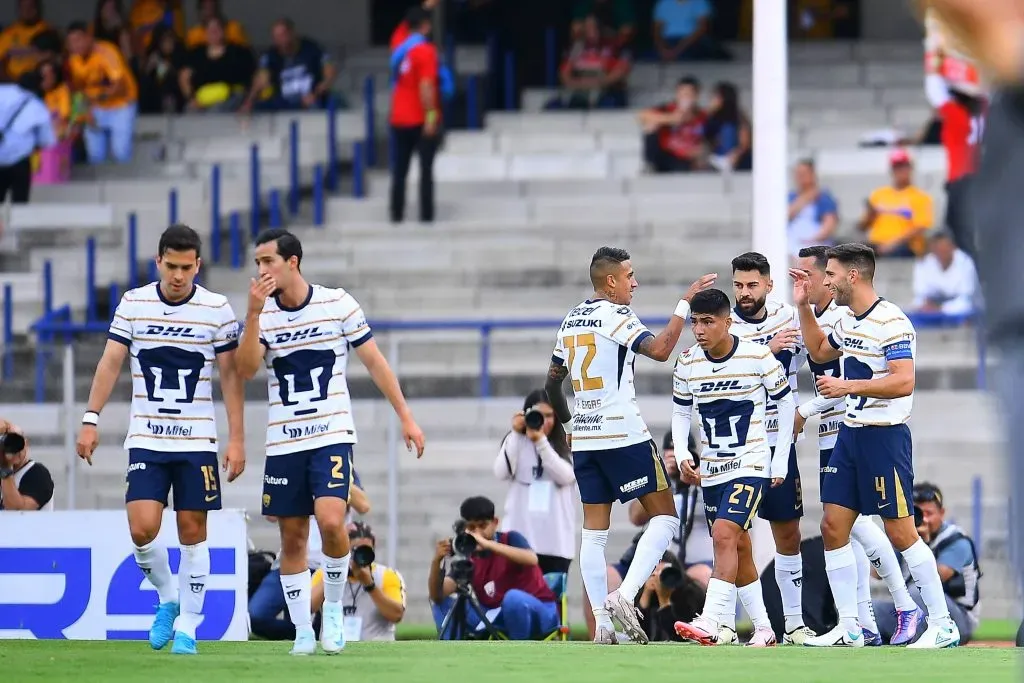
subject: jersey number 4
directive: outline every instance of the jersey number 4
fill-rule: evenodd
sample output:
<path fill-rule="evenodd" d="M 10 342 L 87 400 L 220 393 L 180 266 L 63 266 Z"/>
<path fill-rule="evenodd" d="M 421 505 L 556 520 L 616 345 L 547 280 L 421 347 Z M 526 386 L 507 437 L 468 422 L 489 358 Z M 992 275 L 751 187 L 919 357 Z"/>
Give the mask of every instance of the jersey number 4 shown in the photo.
<path fill-rule="evenodd" d="M 589 370 L 596 354 L 596 338 L 594 333 L 586 333 L 573 336 L 567 336 L 563 338 L 563 343 L 569 353 L 568 364 L 569 372 L 572 379 L 572 384 L 574 392 L 600 390 L 604 388 L 603 379 L 599 377 L 589 377 Z M 577 357 L 577 351 L 583 349 L 582 359 L 577 379 L 575 361 Z"/>

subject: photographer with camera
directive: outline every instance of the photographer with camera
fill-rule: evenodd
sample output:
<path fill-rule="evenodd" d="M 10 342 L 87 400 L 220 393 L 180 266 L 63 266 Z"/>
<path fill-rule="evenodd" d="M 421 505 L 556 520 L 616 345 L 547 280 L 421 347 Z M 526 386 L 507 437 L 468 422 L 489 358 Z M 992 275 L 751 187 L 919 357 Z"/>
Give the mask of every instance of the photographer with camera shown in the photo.
<path fill-rule="evenodd" d="M 485 497 L 470 497 L 460 505 L 460 520 L 454 524 L 455 537 L 438 541 L 429 571 L 428 590 L 440 639 L 448 640 L 500 634 L 510 640 L 528 640 L 545 636 L 558 627 L 559 617 L 556 598 L 546 582 L 538 564 L 538 557 L 522 534 L 516 531 L 499 532 L 494 503 Z M 448 558 L 452 558 L 446 573 L 443 568 Z"/>
<path fill-rule="evenodd" d="M 514 414 L 511 432 L 504 438 L 494 463 L 494 472 L 498 479 L 511 482 L 505 503 L 502 531 L 516 530 L 524 535 L 536 552 L 542 573 L 556 572 L 567 573 L 575 552 L 576 506 L 574 495 L 575 478 L 570 450 L 562 426 L 556 420 L 546 392 L 542 389 L 533 391 L 526 397 L 523 410 Z"/>
<path fill-rule="evenodd" d="M 699 612 L 704 603 L 705 591 L 698 583 L 685 575 L 679 558 L 671 552 L 666 552 L 645 585 L 637 601 L 637 606 L 644 615 L 643 626 L 651 642 L 683 641 L 674 630 L 674 622 L 692 620 Z"/>
<path fill-rule="evenodd" d="M 347 585 L 343 600 L 343 629 L 346 641 L 395 641 L 395 625 L 402 620 L 406 607 L 406 592 L 404 580 L 397 571 L 375 561 L 375 538 L 371 526 L 359 520 L 347 526 L 351 547 L 351 558 Z M 323 582 L 316 580 L 322 569 L 318 569 L 314 576 L 312 596 L 313 611 L 318 613 L 323 603 Z"/>
<path fill-rule="evenodd" d="M 21 429 L 4 420 L 0 420 L 0 511 L 18 511 L 53 510 L 54 483 L 51 474 L 45 466 L 29 458 L 27 441 Z"/>
<path fill-rule="evenodd" d="M 961 645 L 967 645 L 980 620 L 979 599 L 979 580 L 982 575 L 977 552 L 973 540 L 959 527 L 945 521 L 945 511 L 941 490 L 933 484 L 924 481 L 913 487 L 914 515 L 918 533 L 931 549 L 935 556 L 949 614 L 959 628 Z M 892 602 L 874 601 L 874 607 L 880 635 L 887 641 L 896 627 L 895 612 Z M 919 589 L 908 580 L 908 589 L 915 602 L 925 610 Z"/>

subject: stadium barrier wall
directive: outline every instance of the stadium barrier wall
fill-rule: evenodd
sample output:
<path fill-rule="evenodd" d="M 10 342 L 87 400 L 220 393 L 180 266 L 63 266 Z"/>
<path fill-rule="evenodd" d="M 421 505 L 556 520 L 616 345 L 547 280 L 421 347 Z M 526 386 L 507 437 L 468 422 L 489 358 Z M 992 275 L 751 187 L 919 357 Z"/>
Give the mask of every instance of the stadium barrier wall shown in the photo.
<path fill-rule="evenodd" d="M 0 637 L 38 639 L 107 640 L 146 640 L 159 599 L 135 563 L 126 516 L 123 511 L 0 512 L 0 628 Z M 202 620 L 197 633 L 200 640 L 248 641 L 247 587 L 248 583 L 248 548 L 245 515 L 241 509 L 210 512 L 208 524 L 208 543 L 211 554 L 211 569 Z M 157 542 L 168 547 L 172 573 L 176 573 L 181 559 L 173 511 L 165 511 Z"/>

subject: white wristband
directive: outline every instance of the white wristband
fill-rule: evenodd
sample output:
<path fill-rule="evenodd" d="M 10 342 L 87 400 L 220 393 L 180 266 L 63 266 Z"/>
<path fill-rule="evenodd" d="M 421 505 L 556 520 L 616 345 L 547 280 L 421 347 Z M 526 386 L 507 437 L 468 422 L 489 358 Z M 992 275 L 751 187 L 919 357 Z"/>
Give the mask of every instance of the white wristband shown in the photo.
<path fill-rule="evenodd" d="M 571 418 L 568 422 L 562 423 L 563 431 L 564 429 L 565 434 L 570 435 L 572 431 L 573 422 Z"/>
<path fill-rule="evenodd" d="M 98 425 L 99 413 L 92 411 L 87 411 L 83 416 L 82 420 L 82 424 L 87 424 L 95 426 Z"/>
<path fill-rule="evenodd" d="M 690 313 L 690 305 L 685 299 L 681 299 L 678 303 L 674 311 L 674 315 L 679 317 L 685 320 L 689 317 Z"/>

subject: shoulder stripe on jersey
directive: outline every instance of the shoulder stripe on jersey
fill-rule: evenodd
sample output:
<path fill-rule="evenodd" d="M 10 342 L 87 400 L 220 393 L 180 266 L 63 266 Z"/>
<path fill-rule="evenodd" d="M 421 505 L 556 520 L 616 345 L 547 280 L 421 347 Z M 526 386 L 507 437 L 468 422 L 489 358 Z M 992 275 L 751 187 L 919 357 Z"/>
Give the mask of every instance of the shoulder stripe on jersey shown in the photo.
<path fill-rule="evenodd" d="M 113 341 L 118 342 L 125 345 L 130 347 L 131 343 L 131 340 L 114 333 L 115 332 L 108 332 L 107 339 Z"/>
<path fill-rule="evenodd" d="M 261 328 L 261 332 L 273 332 L 283 330 L 292 329 L 300 327 L 305 327 L 317 324 L 324 324 L 334 322 L 335 318 L 323 318 L 305 322 L 300 322 L 292 324 Z"/>
<path fill-rule="evenodd" d="M 787 385 L 778 393 L 769 397 L 774 401 L 778 401 L 783 398 L 791 392 L 791 389 L 789 385 Z"/>
<path fill-rule="evenodd" d="M 202 321 L 184 320 L 176 318 L 171 318 L 167 317 L 163 318 L 147 317 L 136 317 L 118 316 L 129 322 L 145 321 L 163 324 L 173 323 L 176 326 L 187 325 L 209 327 L 218 329 L 228 323 L 221 325 L 217 323 L 208 321 Z"/>
<path fill-rule="evenodd" d="M 342 332 L 343 336 L 347 337 L 351 337 L 356 336 L 365 330 L 369 329 L 369 325 L 364 323 L 364 324 L 354 330 L 350 332 Z"/>
<path fill-rule="evenodd" d="M 360 311 L 362 307 L 358 306 L 350 312 L 341 319 L 341 323 L 346 321 Z"/>
<path fill-rule="evenodd" d="M 830 333 L 827 338 L 827 340 L 832 347 L 837 350 L 842 350 L 842 345 L 836 341 L 834 334 Z"/>
<path fill-rule="evenodd" d="M 215 345 L 214 349 L 215 353 L 219 354 L 231 351 L 237 349 L 238 345 L 238 340 L 232 340 L 221 346 L 217 347 Z"/>
<path fill-rule="evenodd" d="M 634 339 L 630 345 L 630 349 L 635 353 L 639 347 L 642 342 L 649 337 L 654 337 L 654 334 L 648 330 L 644 330 L 639 332 L 639 336 Z M 621 368 L 620 370 L 620 376 L 621 374 Z"/>
<path fill-rule="evenodd" d="M 373 336 L 372 332 L 367 331 L 367 333 L 362 337 L 353 341 L 348 342 L 353 348 L 357 348 L 371 340 Z"/>
<path fill-rule="evenodd" d="M 552 364 L 561 366 L 564 365 L 565 360 L 555 355 L 552 355 L 551 360 Z"/>
<path fill-rule="evenodd" d="M 229 301 L 225 301 L 220 304 L 216 305 L 197 302 L 193 300 L 190 300 L 181 305 L 182 307 L 195 306 L 214 309 L 219 309 L 229 305 Z M 164 305 L 168 305 L 158 299 L 125 299 L 134 303 L 150 303 Z"/>
<path fill-rule="evenodd" d="M 681 406 L 688 407 L 692 406 L 693 402 L 692 399 L 685 399 L 675 396 L 673 398 L 674 403 Z"/>

